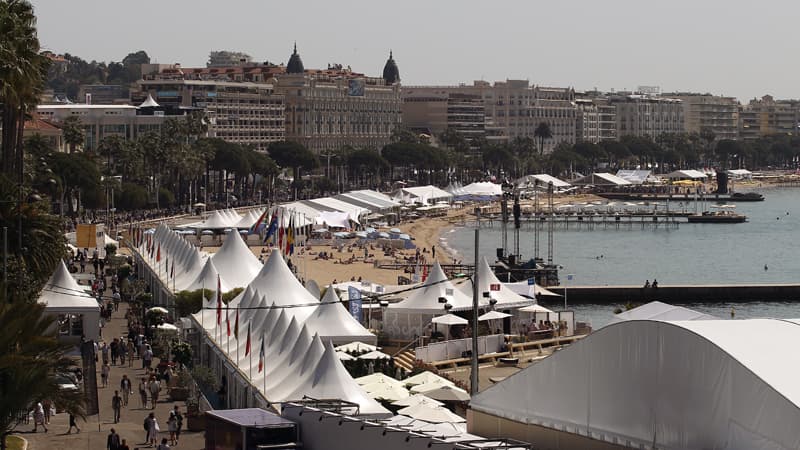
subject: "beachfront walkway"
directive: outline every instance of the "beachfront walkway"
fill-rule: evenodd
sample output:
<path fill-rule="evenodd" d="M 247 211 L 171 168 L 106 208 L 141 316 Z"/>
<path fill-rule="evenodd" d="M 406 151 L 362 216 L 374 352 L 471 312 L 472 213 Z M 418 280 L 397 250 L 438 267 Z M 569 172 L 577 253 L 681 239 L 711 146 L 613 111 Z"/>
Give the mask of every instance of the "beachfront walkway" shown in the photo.
<path fill-rule="evenodd" d="M 177 404 L 184 417 L 182 434 L 177 448 L 192 450 L 205 449 L 204 432 L 187 432 L 186 408 L 184 402 L 169 402 L 166 389 L 162 389 L 159 402 L 155 410 L 142 409 L 138 389 L 138 384 L 144 372 L 140 359 L 134 359 L 132 367 L 115 365 L 111 367 L 108 387 L 98 387 L 100 415 L 88 416 L 86 423 L 78 418 L 79 433 L 66 434 L 68 427 L 68 415 L 64 413 L 57 414 L 51 418 L 47 434 L 40 428 L 39 433 L 32 433 L 33 424 L 19 426 L 16 434 L 28 440 L 30 450 L 69 449 L 106 450 L 106 440 L 111 428 L 115 429 L 122 439 L 126 439 L 129 448 L 146 447 L 143 422 L 147 414 L 154 412 L 161 430 L 158 441 L 163 437 L 169 438 L 166 422 L 170 411 Z M 128 406 L 123 406 L 119 423 L 113 424 L 113 412 L 111 405 L 114 390 L 119 388 L 124 373 L 132 380 L 133 393 L 130 397 Z M 127 305 L 123 302 L 102 331 L 103 338 L 110 342 L 115 337 L 127 336 L 127 323 L 125 316 Z M 99 372 L 101 364 L 98 364 L 98 386 L 102 385 Z M 153 367 L 157 365 L 157 360 L 153 360 Z"/>

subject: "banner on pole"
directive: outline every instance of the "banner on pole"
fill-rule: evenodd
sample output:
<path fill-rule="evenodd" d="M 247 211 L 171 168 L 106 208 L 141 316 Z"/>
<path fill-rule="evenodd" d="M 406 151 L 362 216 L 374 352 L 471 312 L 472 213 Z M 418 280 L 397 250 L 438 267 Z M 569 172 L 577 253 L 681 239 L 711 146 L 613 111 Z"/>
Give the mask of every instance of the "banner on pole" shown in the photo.
<path fill-rule="evenodd" d="M 362 303 L 361 292 L 353 286 L 349 287 L 348 286 L 349 309 L 351 314 L 357 321 L 362 322 Z"/>

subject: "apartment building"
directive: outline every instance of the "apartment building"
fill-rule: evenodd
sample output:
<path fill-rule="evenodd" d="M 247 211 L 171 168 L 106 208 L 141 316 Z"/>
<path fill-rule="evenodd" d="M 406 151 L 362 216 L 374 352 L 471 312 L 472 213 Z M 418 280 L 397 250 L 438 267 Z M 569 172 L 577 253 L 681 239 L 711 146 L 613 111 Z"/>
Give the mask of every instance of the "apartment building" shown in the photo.
<path fill-rule="evenodd" d="M 738 139 L 739 133 L 739 103 L 736 98 L 719 96 L 708 94 L 684 93 L 661 94 L 663 97 L 679 99 L 683 106 L 684 129 L 687 133 L 698 133 L 709 131 L 714 133 L 716 139 Z"/>
<path fill-rule="evenodd" d="M 764 136 L 779 134 L 792 135 L 798 134 L 800 116 L 797 111 L 800 102 L 792 100 L 775 100 L 770 94 L 758 99 L 753 99 L 746 105 L 742 106 L 739 112 L 739 138 L 743 140 L 754 140 Z"/>
<path fill-rule="evenodd" d="M 616 109 L 617 136 L 620 138 L 624 136 L 634 136 L 656 138 L 662 134 L 671 134 L 684 133 L 685 129 L 683 113 L 683 105 L 680 99 L 666 98 L 655 95 L 627 93 L 609 94 L 608 98 L 609 104 L 614 105 Z"/>
<path fill-rule="evenodd" d="M 449 129 L 453 131 L 466 140 L 470 146 L 477 150 L 477 146 L 486 136 L 486 120 L 483 99 L 478 94 L 462 92 L 450 92 L 446 89 L 439 90 L 424 88 L 419 89 L 412 87 L 402 89 L 402 122 L 404 127 L 414 130 L 424 131 L 438 137 Z"/>
<path fill-rule="evenodd" d="M 576 99 L 575 102 L 577 110 L 576 123 L 576 141 L 580 142 L 597 143 L 601 142 L 600 123 L 600 115 L 598 106 L 591 99 Z"/>

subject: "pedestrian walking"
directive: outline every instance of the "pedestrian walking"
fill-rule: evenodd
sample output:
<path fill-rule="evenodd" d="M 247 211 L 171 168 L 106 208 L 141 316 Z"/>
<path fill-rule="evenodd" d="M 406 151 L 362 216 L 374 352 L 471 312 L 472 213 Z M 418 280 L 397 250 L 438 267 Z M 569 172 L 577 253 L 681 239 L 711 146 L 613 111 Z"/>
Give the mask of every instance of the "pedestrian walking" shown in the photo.
<path fill-rule="evenodd" d="M 160 430 L 157 420 L 154 413 L 150 413 L 147 417 L 144 422 L 145 429 L 147 432 L 146 436 L 146 440 L 147 444 L 151 447 L 156 444 L 157 435 Z"/>
<path fill-rule="evenodd" d="M 177 420 L 174 411 L 171 411 L 167 420 L 167 424 L 169 433 L 169 441 L 170 445 L 176 445 Z"/>
<path fill-rule="evenodd" d="M 102 386 L 107 388 L 108 384 L 108 380 L 110 372 L 110 367 L 108 363 L 104 363 L 101 369 L 101 374 Z"/>
<path fill-rule="evenodd" d="M 140 382 L 139 387 L 139 392 L 141 400 L 141 405 L 142 409 L 146 409 L 147 407 L 147 383 L 146 378 L 143 377 Z"/>
<path fill-rule="evenodd" d="M 129 395 L 131 392 L 132 388 L 130 380 L 125 373 L 123 376 L 120 382 L 120 388 L 122 392 L 122 402 L 123 406 L 128 406 Z"/>
<path fill-rule="evenodd" d="M 120 419 L 121 408 L 122 404 L 122 398 L 119 394 L 119 391 L 115 390 L 112 399 L 112 407 L 114 415 L 114 423 L 118 423 Z"/>
<path fill-rule="evenodd" d="M 102 356 L 103 364 L 108 364 L 109 362 L 109 357 L 110 349 L 107 343 L 104 341 L 100 349 L 101 351 Z"/>
<path fill-rule="evenodd" d="M 111 428 L 108 436 L 107 437 L 107 450 L 119 450 L 120 444 L 121 444 L 120 437 L 116 432 L 114 428 Z"/>
<path fill-rule="evenodd" d="M 42 402 L 44 411 L 44 420 L 45 424 L 49 425 L 50 423 L 51 414 L 52 410 L 52 401 L 49 399 L 45 398 Z"/>
<path fill-rule="evenodd" d="M 158 400 L 160 389 L 161 391 L 160 382 L 156 379 L 152 379 L 148 385 L 151 396 L 151 409 L 155 409 Z"/>
<path fill-rule="evenodd" d="M 119 343 L 117 338 L 114 338 L 110 345 L 111 363 L 112 365 L 116 365 L 117 359 L 118 359 Z"/>
<path fill-rule="evenodd" d="M 174 445 L 177 445 L 179 440 L 182 429 L 183 423 L 183 417 L 179 410 L 179 406 L 175 404 L 173 412 L 175 416 L 176 420 L 176 426 L 175 441 Z"/>
<path fill-rule="evenodd" d="M 128 367 L 132 367 L 133 362 L 135 354 L 134 346 L 133 342 L 129 339 L 127 344 L 128 366 Z"/>
<path fill-rule="evenodd" d="M 145 344 L 146 347 L 142 356 L 143 362 L 143 368 L 148 369 L 150 369 L 152 364 L 153 352 L 149 344 Z"/>
<path fill-rule="evenodd" d="M 44 408 L 41 402 L 37 402 L 34 411 L 34 433 L 38 431 L 38 427 L 40 423 L 46 433 L 48 430 L 45 423 Z"/>
<path fill-rule="evenodd" d="M 75 416 L 71 413 L 69 413 L 69 428 L 67 434 L 71 434 L 73 426 L 77 431 L 77 433 L 80 433 L 80 429 L 77 425 Z"/>

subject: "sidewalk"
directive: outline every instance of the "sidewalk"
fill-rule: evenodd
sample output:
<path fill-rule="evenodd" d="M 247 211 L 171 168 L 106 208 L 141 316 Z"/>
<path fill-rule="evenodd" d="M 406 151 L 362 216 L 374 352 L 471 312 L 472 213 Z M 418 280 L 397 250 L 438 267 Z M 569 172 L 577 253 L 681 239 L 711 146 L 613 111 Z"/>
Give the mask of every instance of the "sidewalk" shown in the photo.
<path fill-rule="evenodd" d="M 161 431 L 158 441 L 163 437 L 169 438 L 166 421 L 172 408 L 177 405 L 184 416 L 184 425 L 177 448 L 192 450 L 201 450 L 205 448 L 204 432 L 186 432 L 186 409 L 185 402 L 169 402 L 166 388 L 162 390 L 156 410 L 142 409 L 137 385 L 144 373 L 141 359 L 134 359 L 132 367 L 116 365 L 112 365 L 109 377 L 109 386 L 103 388 L 99 372 L 101 364 L 97 365 L 97 373 L 100 415 L 88 416 L 86 423 L 77 418 L 81 433 L 66 434 L 68 427 L 68 414 L 62 413 L 52 416 L 46 434 L 40 429 L 38 433 L 32 433 L 33 424 L 19 426 L 16 434 L 28 440 L 30 450 L 47 450 L 56 448 L 71 449 L 106 450 L 106 440 L 111 428 L 115 429 L 122 439 L 126 439 L 130 448 L 146 448 L 143 421 L 150 412 L 154 412 Z M 103 339 L 110 343 L 113 338 L 127 336 L 128 329 L 125 314 L 128 308 L 127 303 L 121 303 L 118 310 L 106 324 L 102 331 Z M 114 394 L 114 390 L 118 390 L 123 373 L 132 381 L 133 392 L 130 396 L 128 406 L 122 406 L 120 423 L 114 424 L 111 400 Z M 157 359 L 152 362 L 155 368 Z"/>

